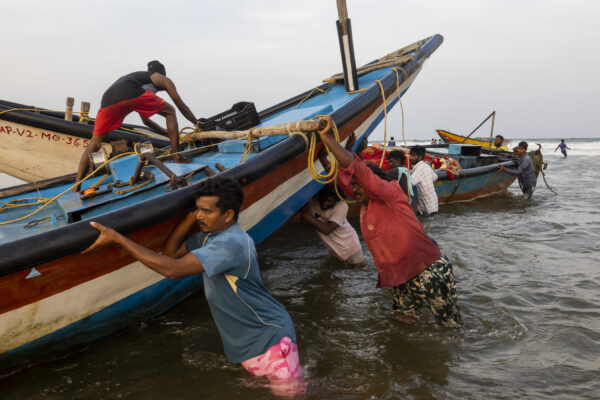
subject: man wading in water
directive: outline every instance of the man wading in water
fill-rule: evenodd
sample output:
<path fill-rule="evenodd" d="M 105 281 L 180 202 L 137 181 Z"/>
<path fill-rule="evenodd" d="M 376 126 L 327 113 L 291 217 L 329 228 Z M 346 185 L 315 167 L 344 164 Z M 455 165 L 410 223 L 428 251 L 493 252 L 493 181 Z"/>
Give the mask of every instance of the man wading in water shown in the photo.
<path fill-rule="evenodd" d="M 226 357 L 231 363 L 239 363 L 253 375 L 269 377 L 271 390 L 277 394 L 299 394 L 304 390 L 294 327 L 290 316 L 283 306 L 269 294 L 261 279 L 254 242 L 238 224 L 237 220 L 243 197 L 242 188 L 234 181 L 227 178 L 213 178 L 198 184 L 196 208 L 184 218 L 170 235 L 165 244 L 164 254 L 159 254 L 132 241 L 112 229 L 103 226 L 95 222 L 89 222 L 101 235 L 83 254 L 112 245 L 119 245 L 132 256 L 148 267 L 170 279 L 175 279 L 202 273 L 206 299 L 223 343 Z M 199 226 L 200 232 L 187 235 L 195 225 Z"/>
<path fill-rule="evenodd" d="M 389 182 L 376 176 L 366 164 L 340 145 L 330 134 L 332 121 L 330 117 L 324 117 L 328 124 L 326 128 L 319 132 L 321 139 L 329 148 L 339 163 L 337 183 L 345 194 L 361 202 L 360 223 L 363 237 L 371 253 L 379 274 L 377 287 L 393 287 L 393 305 L 395 314 L 398 319 L 407 322 L 414 321 L 418 310 L 423 307 L 430 309 L 438 323 L 458 328 L 461 324 L 460 312 L 457 303 L 456 289 L 451 263 L 440 251 L 437 245 L 424 233 L 421 223 L 417 219 L 404 193 L 396 181 Z"/>

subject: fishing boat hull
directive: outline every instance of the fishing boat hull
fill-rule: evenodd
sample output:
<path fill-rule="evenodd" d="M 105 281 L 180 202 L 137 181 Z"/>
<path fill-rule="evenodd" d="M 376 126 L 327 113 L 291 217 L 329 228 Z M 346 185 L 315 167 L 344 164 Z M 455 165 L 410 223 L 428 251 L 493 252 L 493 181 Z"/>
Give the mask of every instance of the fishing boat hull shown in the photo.
<path fill-rule="evenodd" d="M 7 241 L 0 246 L 0 292 L 7 295 L 0 298 L 0 371 L 10 371 L 44 359 L 63 356 L 67 350 L 163 312 L 202 287 L 200 275 L 172 281 L 153 272 L 135 261 L 120 248 L 109 248 L 94 254 L 84 255 L 79 253 L 95 240 L 97 233 L 87 222 L 91 219 L 113 228 L 139 243 L 156 251 L 160 251 L 168 235 L 186 213 L 194 207 L 195 184 L 173 191 L 157 186 L 152 195 L 143 193 L 104 205 L 105 211 L 93 208 L 66 225 L 16 240 Z M 309 160 L 305 141 L 298 135 L 292 135 L 241 163 L 232 160 L 230 169 L 219 174 L 236 180 L 243 186 L 244 200 L 239 219 L 240 226 L 259 244 L 288 220 L 323 187 L 309 174 L 308 163 L 313 161 L 318 170 L 324 170 L 317 160 Z M 354 132 L 361 140 L 370 134 L 384 117 L 384 97 L 387 110 L 391 109 L 419 73 L 423 63 L 442 42 L 441 36 L 437 35 L 423 42 L 415 54 L 414 60 L 403 66 L 405 74 L 398 83 L 398 74 L 388 70 L 358 79 L 365 92 L 348 95 L 340 84 L 330 84 L 326 92 L 312 98 L 311 90 L 261 112 L 261 118 L 265 123 L 278 122 L 283 118 L 309 119 L 320 114 L 330 115 L 337 124 L 342 142 Z M 383 97 L 379 85 L 373 82 L 375 75 L 382 84 Z M 348 99 L 335 109 L 331 104 L 339 104 L 340 99 Z M 320 98 L 327 99 L 328 105 L 318 103 Z M 9 190 L 12 195 L 19 192 L 19 188 Z M 287 109 L 290 117 L 282 116 Z"/>
<path fill-rule="evenodd" d="M 498 171 L 498 164 L 493 164 L 488 166 L 468 169 L 458 172 L 458 176 L 450 180 L 447 172 L 438 172 L 438 179 L 433 183 L 438 196 L 439 203 L 446 203 L 466 201 L 471 201 L 483 197 L 489 196 L 503 191 L 511 185 L 515 181 L 516 177 L 505 172 Z M 508 166 L 515 164 L 511 161 L 504 164 Z"/>
<path fill-rule="evenodd" d="M 92 136 L 93 124 L 86 124 L 78 123 L 78 117 L 73 121 L 64 121 L 64 114 L 54 112 L 36 111 L 23 111 L 32 109 L 32 107 L 0 100 L 0 136 L 2 145 L 0 147 L 0 172 L 10 175 L 25 181 L 37 181 L 75 172 L 84 149 Z M 136 142 L 150 141 L 156 146 L 168 146 L 168 141 L 155 135 L 138 133 L 121 130 L 116 130 L 107 134 L 106 140 L 102 145 L 109 155 L 114 151 L 110 142 L 121 141 L 126 141 L 130 148 Z"/>

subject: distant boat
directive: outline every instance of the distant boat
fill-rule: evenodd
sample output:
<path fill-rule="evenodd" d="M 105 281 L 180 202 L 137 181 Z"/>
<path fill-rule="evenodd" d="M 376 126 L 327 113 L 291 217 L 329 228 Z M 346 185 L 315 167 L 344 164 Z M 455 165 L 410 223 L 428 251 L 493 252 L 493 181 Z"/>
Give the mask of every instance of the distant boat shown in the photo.
<path fill-rule="evenodd" d="M 83 184 L 82 190 L 95 185 L 95 193 L 83 197 L 68 190 L 74 181 L 62 177 L 0 190 L 0 254 L 0 371 L 8 371 L 47 359 L 64 356 L 67 350 L 161 313 L 199 289 L 203 283 L 200 275 L 171 281 L 143 266 L 118 248 L 109 248 L 94 254 L 79 254 L 97 238 L 97 231 L 89 226 L 90 219 L 113 228 L 146 247 L 160 251 L 169 233 L 193 206 L 197 182 L 209 178 L 222 165 L 228 169 L 216 174 L 237 180 L 243 187 L 245 196 L 239 220 L 241 227 L 249 232 L 256 243 L 263 241 L 287 221 L 324 186 L 313 179 L 308 167 L 314 162 L 317 171 L 324 171 L 318 160 L 309 160 L 305 139 L 301 135 L 285 134 L 251 140 L 228 140 L 205 147 L 203 142 L 191 143 L 186 155 L 193 160 L 190 164 L 172 164 L 167 157 L 158 156 L 166 168 L 142 168 L 143 173 L 134 177 L 141 155 L 131 154 L 110 161 L 103 176 L 95 176 Z M 406 47 L 360 69 L 358 75 L 359 91 L 348 93 L 343 78 L 331 78 L 325 83 L 260 112 L 260 127 L 309 120 L 320 115 L 329 115 L 337 124 L 341 142 L 355 132 L 358 146 L 384 118 L 384 103 L 388 111 L 407 90 L 423 67 L 423 63 L 442 43 L 443 37 L 436 35 Z M 47 203 L 47 207 L 28 217 L 32 211 Z M 241 160 L 245 149 L 252 149 L 246 160 Z M 318 141 L 315 155 L 323 147 Z M 50 203 L 46 200 L 66 193 Z"/>
<path fill-rule="evenodd" d="M 495 150 L 493 140 L 491 142 L 489 138 L 480 137 L 470 138 L 443 130 L 436 130 L 440 138 L 446 143 L 457 143 L 470 144 L 477 145 L 482 147 L 482 149 Z M 510 141 L 504 139 L 503 145 L 508 147 Z"/>
<path fill-rule="evenodd" d="M 0 172 L 5 173 L 25 181 L 36 181 L 55 177 L 75 172 L 84 149 L 92 135 L 94 127 L 93 120 L 88 123 L 79 123 L 79 116 L 74 115 L 72 122 L 64 119 L 65 112 L 49 111 L 38 107 L 0 100 Z M 109 132 L 103 145 L 108 154 L 113 152 L 112 143 L 119 141 L 125 141 L 126 145 L 131 149 L 134 143 L 150 141 L 154 146 L 161 147 L 170 145 L 168 139 L 139 126 L 125 124 L 122 128 Z"/>
<path fill-rule="evenodd" d="M 502 164 L 508 167 L 514 166 L 514 162 L 510 157 L 498 154 L 480 154 L 481 146 L 469 144 L 450 144 L 446 153 L 438 149 L 428 149 L 428 154 L 435 156 L 449 156 L 457 160 L 463 169 L 452 173 L 445 171 L 436 171 L 438 178 L 434 183 L 438 197 L 439 203 L 447 203 L 463 201 L 469 201 L 488 196 L 504 191 L 515 181 L 516 176 L 498 170 L 498 166 Z"/>

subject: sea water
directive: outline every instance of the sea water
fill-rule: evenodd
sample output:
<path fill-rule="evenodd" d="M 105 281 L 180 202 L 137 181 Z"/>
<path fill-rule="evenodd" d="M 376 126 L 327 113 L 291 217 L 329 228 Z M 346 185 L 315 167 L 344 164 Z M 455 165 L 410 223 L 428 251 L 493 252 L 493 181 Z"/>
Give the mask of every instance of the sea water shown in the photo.
<path fill-rule="evenodd" d="M 546 178 L 556 195 L 546 188 L 541 175 L 532 201 L 524 201 L 516 183 L 499 195 L 470 202 L 441 205 L 438 215 L 423 219 L 424 230 L 434 238 L 453 263 L 464 327 L 456 331 L 436 326 L 426 313 L 417 324 L 408 325 L 392 320 L 391 289 L 376 289 L 377 273 L 365 245 L 367 267 L 354 270 L 331 258 L 312 228 L 297 224 L 288 224 L 257 248 L 265 286 L 285 305 L 295 323 L 302 366 L 309 385 L 304 399 L 346 399 L 445 398 L 456 399 L 529 399 L 534 398 L 589 399 L 600 397 L 600 139 L 565 139 L 571 149 L 566 160 L 559 151 L 553 152 L 559 140 L 528 140 L 542 144 L 547 167 Z M 0 399 L 215 399 L 228 398 L 261 399 L 274 397 L 265 380 L 252 377 L 237 364 L 230 364 L 223 355 L 222 345 L 202 293 L 198 293 L 162 316 L 89 345 L 86 350 L 61 361 L 39 366 L 0 381 Z M 357 219 L 350 220 L 359 231 Z"/>

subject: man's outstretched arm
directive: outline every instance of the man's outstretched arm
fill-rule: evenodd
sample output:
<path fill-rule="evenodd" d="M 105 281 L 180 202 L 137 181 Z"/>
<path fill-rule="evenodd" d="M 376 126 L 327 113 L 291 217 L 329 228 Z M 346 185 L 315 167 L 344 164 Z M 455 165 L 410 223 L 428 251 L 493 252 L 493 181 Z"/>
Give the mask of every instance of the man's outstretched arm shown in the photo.
<path fill-rule="evenodd" d="M 112 229 L 92 221 L 90 225 L 100 231 L 100 235 L 93 244 L 82 252 L 83 255 L 112 245 L 119 245 L 132 256 L 145 265 L 164 276 L 170 279 L 175 279 L 204 272 L 204 269 L 198 260 L 192 253 L 188 253 L 180 258 L 175 258 L 157 253 L 134 242 Z"/>

